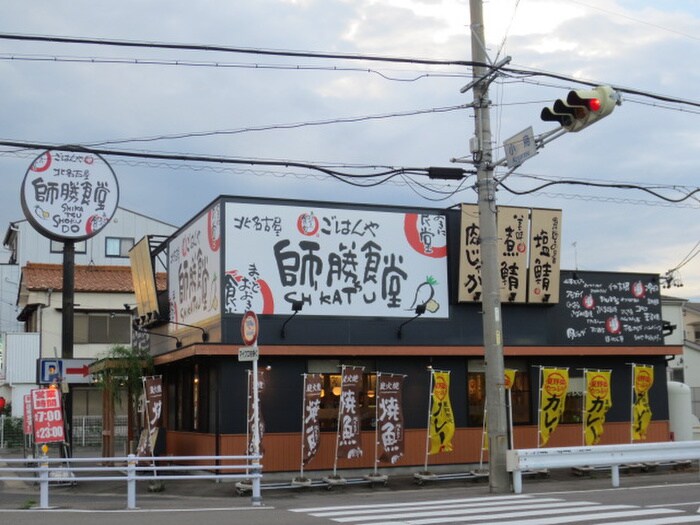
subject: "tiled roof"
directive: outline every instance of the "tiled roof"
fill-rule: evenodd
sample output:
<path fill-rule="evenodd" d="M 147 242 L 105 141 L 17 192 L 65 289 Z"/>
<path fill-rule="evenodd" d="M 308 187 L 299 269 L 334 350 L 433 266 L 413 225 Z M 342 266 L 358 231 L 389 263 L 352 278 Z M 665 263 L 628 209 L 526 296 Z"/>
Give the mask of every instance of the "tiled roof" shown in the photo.
<path fill-rule="evenodd" d="M 74 276 L 75 283 L 74 288 L 76 292 L 117 292 L 130 293 L 134 292 L 131 270 L 130 266 L 100 266 L 90 265 L 86 266 L 76 265 Z M 36 291 L 52 289 L 56 291 L 62 291 L 63 277 L 63 266 L 58 264 L 29 263 L 22 269 L 22 284 L 28 291 Z M 166 274 L 160 272 L 157 276 L 157 290 L 166 290 Z"/>

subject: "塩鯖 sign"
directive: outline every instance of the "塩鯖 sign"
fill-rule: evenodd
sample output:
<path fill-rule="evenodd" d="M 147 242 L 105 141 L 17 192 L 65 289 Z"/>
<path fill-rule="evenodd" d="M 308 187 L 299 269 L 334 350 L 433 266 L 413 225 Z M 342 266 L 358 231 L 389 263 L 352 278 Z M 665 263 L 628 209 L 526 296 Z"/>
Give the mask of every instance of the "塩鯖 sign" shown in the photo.
<path fill-rule="evenodd" d="M 37 157 L 26 172 L 21 191 L 21 203 L 25 216 L 35 229 L 48 238 L 59 241 L 74 241 L 87 239 L 95 235 L 107 225 L 115 213 L 119 198 L 119 190 L 116 176 L 107 162 L 96 153 L 49 150 Z"/>

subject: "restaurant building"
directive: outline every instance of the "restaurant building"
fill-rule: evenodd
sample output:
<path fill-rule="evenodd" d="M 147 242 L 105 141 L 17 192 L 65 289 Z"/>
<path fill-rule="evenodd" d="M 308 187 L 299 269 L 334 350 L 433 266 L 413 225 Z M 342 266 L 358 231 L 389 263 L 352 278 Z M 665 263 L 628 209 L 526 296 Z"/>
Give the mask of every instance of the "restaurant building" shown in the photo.
<path fill-rule="evenodd" d="M 319 453 L 304 467 L 309 470 L 374 467 L 377 372 L 404 376 L 402 401 L 404 454 L 392 466 L 422 466 L 426 456 L 426 434 L 433 370 L 450 372 L 449 394 L 456 428 L 450 452 L 430 455 L 430 464 L 475 464 L 481 459 L 485 400 L 485 368 L 482 329 L 478 211 L 473 204 L 444 210 L 245 198 L 221 196 L 160 245 L 143 240 L 131 252 L 137 299 L 136 329 L 148 334 L 157 372 L 163 376 L 165 448 L 169 455 L 243 454 L 247 445 L 250 362 L 237 359 L 242 346 L 241 321 L 245 311 L 255 311 L 259 321 L 259 369 L 264 372 L 264 388 L 260 390 L 265 472 L 297 471 L 301 465 L 305 374 L 324 374 L 318 416 L 321 431 Z M 559 210 L 500 207 L 498 211 L 504 356 L 505 368 L 517 370 L 511 392 L 514 447 L 537 447 L 541 372 L 544 367 L 568 369 L 569 386 L 561 421 L 546 446 L 582 445 L 583 370 L 611 371 L 611 402 L 600 444 L 631 442 L 632 364 L 653 367 L 656 379 L 648 392 L 652 419 L 646 433 L 647 442 L 670 439 L 665 378 L 666 357 L 681 351 L 664 343 L 658 275 L 559 270 L 563 221 Z M 342 365 L 364 367 L 357 409 L 360 415 L 362 455 L 351 459 L 335 459 Z M 157 259 L 167 265 L 168 291 L 156 293 L 153 268 Z"/>

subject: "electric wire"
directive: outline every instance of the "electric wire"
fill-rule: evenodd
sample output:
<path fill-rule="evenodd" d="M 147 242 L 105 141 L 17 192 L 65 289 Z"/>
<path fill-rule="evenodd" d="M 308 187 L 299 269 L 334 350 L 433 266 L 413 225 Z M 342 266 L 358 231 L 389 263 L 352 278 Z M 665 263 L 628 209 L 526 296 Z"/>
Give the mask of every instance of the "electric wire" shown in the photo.
<path fill-rule="evenodd" d="M 138 142 L 153 142 L 157 141 L 199 137 L 207 137 L 221 135 L 230 135 L 277 130 L 286 130 L 335 124 L 364 122 L 368 121 L 410 116 L 444 113 L 470 108 L 472 104 L 462 104 L 453 106 L 430 108 L 390 113 L 350 117 L 344 117 L 314 121 L 257 126 L 228 130 L 220 130 L 182 133 L 145 137 L 105 140 L 97 142 L 87 143 L 88 146 L 99 146 Z"/>
<path fill-rule="evenodd" d="M 175 66 L 186 67 L 236 69 L 276 70 L 335 72 L 356 72 L 373 74 L 390 81 L 403 82 L 414 82 L 427 78 L 471 78 L 471 73 L 445 72 L 430 72 L 418 73 L 407 70 L 400 72 L 407 73 L 414 73 L 413 76 L 403 78 L 397 76 L 393 76 L 373 68 L 355 68 L 351 67 L 296 65 L 248 63 L 238 63 L 187 60 L 177 59 L 133 58 L 81 57 L 74 56 L 35 55 L 0 54 L 0 60 L 15 62 L 25 61 L 30 62 L 71 63 L 122 65 Z"/>
<path fill-rule="evenodd" d="M 193 44 L 124 40 L 53 36 L 49 35 L 33 35 L 0 33 L 0 40 L 7 40 L 56 43 L 138 48 L 216 52 L 242 54 L 321 59 L 332 59 L 426 65 L 472 66 L 476 64 L 472 61 L 379 56 L 375 55 L 304 51 L 239 47 L 208 44 Z M 477 64 L 487 68 L 489 64 Z"/>
<path fill-rule="evenodd" d="M 686 195 L 676 199 L 665 196 L 652 189 L 640 185 L 617 183 L 599 183 L 587 181 L 569 180 L 561 180 L 559 181 L 550 181 L 533 188 L 520 191 L 512 189 L 502 181 L 497 181 L 497 184 L 502 187 L 507 191 L 515 195 L 525 195 L 537 192 L 545 188 L 557 185 L 565 185 L 594 187 L 603 188 L 626 189 L 633 189 L 645 192 L 665 201 L 673 203 L 680 203 L 685 201 L 695 194 L 700 194 L 700 188 L 696 188 L 692 190 Z"/>

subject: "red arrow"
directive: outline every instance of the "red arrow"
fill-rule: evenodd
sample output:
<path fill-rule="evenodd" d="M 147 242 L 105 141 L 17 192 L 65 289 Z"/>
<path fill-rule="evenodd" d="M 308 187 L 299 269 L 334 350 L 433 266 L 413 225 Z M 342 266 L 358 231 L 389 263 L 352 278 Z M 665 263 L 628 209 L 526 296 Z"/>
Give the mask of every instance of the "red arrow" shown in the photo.
<path fill-rule="evenodd" d="M 78 368 L 66 368 L 66 374 L 71 375 L 76 375 L 78 374 L 83 376 L 84 377 L 88 375 L 89 375 L 89 369 L 88 365 L 83 365 L 82 367 Z"/>

